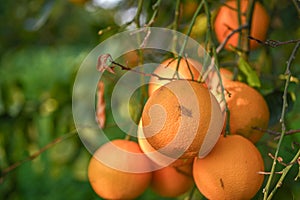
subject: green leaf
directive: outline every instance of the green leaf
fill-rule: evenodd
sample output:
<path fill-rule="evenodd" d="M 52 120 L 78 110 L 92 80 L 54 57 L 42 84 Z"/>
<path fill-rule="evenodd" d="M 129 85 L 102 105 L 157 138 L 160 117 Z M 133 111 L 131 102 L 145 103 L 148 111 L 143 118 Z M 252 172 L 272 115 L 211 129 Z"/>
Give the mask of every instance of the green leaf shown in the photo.
<path fill-rule="evenodd" d="M 238 64 L 239 68 L 246 77 L 247 81 L 248 84 L 253 87 L 260 87 L 261 85 L 259 78 L 256 73 L 251 67 L 248 62 L 241 57 L 240 56 Z"/>

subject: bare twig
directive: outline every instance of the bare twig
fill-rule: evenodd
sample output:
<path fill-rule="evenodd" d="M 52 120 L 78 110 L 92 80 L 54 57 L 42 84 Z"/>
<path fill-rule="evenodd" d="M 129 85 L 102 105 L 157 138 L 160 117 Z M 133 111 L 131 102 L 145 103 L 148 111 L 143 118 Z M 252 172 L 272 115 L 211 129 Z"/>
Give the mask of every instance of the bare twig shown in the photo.
<path fill-rule="evenodd" d="M 186 34 L 186 36 L 183 42 L 183 44 L 178 55 L 178 60 L 176 68 L 176 73 L 175 71 L 174 77 L 176 74 L 178 78 L 179 77 L 178 73 L 179 65 L 180 61 L 184 54 L 185 49 L 190 35 L 193 27 L 196 21 L 196 19 L 201 10 L 204 3 L 204 0 L 202 0 L 200 4 L 198 6 L 194 14 L 190 24 L 188 30 Z"/>
<path fill-rule="evenodd" d="M 158 9 L 161 2 L 161 0 L 157 0 L 157 1 L 152 7 L 152 8 L 154 11 L 148 23 L 144 25 L 147 27 L 149 27 L 153 24 L 158 13 Z"/>
<path fill-rule="evenodd" d="M 252 21 L 254 9 L 255 3 L 256 3 L 255 0 L 253 0 L 248 2 L 248 7 L 246 15 L 246 18 L 248 26 L 245 33 L 244 32 L 245 36 L 250 35 L 252 26 Z M 244 49 L 245 49 L 245 57 L 249 58 L 248 57 L 250 46 L 250 40 L 246 38 L 248 37 L 242 37 L 248 41 L 245 42 L 245 46 L 241 48 Z"/>
<path fill-rule="evenodd" d="M 268 134 L 276 136 L 280 136 L 281 134 L 281 132 L 273 130 L 260 128 L 261 127 L 252 127 L 253 129 L 268 133 Z M 295 129 L 287 131 L 286 130 L 285 135 L 292 135 L 298 133 L 300 133 L 300 129 Z M 276 140 L 280 138 L 276 137 L 274 139 Z"/>
<path fill-rule="evenodd" d="M 245 25 L 242 25 L 236 29 L 232 30 L 232 32 L 228 35 L 227 36 L 221 44 L 217 47 L 216 52 L 218 53 L 223 49 L 230 38 L 236 33 L 241 31 L 242 30 L 247 28 L 248 26 L 248 24 L 243 24 Z"/>
<path fill-rule="evenodd" d="M 286 175 L 281 176 L 280 180 L 277 182 L 276 186 L 269 195 L 269 192 L 275 171 L 278 156 L 281 145 L 286 132 L 285 119 L 287 105 L 287 98 L 288 88 L 290 81 L 291 74 L 290 69 L 292 62 L 295 58 L 297 52 L 300 46 L 300 41 L 298 41 L 295 46 L 288 60 L 285 73 L 288 77 L 285 84 L 283 98 L 282 112 L 281 113 L 280 121 L 282 128 L 280 137 L 275 153 L 272 166 L 270 175 L 268 178 L 267 183 L 264 189 L 264 200 L 271 199 L 273 195 L 276 191 L 278 187 L 280 187 L 285 176 Z M 297 154 L 298 154 L 300 154 L 300 150 L 299 150 Z M 290 166 L 285 167 L 290 169 Z M 298 158 L 300 156 L 299 155 L 296 157 Z"/>
<path fill-rule="evenodd" d="M 134 18 L 134 21 L 138 29 L 139 28 L 141 27 L 140 20 L 141 12 L 142 14 L 143 2 L 145 0 L 139 0 L 138 2 L 138 6 L 136 14 Z"/>
<path fill-rule="evenodd" d="M 269 39 L 265 41 L 260 40 L 249 35 L 248 38 L 251 40 L 253 40 L 259 43 L 260 44 L 274 48 L 280 46 L 288 44 L 296 43 L 300 41 L 300 39 L 291 40 L 285 41 L 278 41 Z"/>
<path fill-rule="evenodd" d="M 283 165 L 283 166 L 287 166 L 295 163 L 285 163 L 283 162 L 283 158 L 282 157 L 278 157 L 276 158 L 270 153 L 267 155 L 273 159 L 274 160 L 275 158 L 278 162 L 279 163 Z"/>
<path fill-rule="evenodd" d="M 9 173 L 19 167 L 23 164 L 29 161 L 31 161 L 38 157 L 40 155 L 44 152 L 52 147 L 57 144 L 67 139 L 76 134 L 77 134 L 77 130 L 73 130 L 60 137 L 55 139 L 51 142 L 49 143 L 38 151 L 34 153 L 28 157 L 23 160 L 16 162 L 3 170 L 2 170 L 0 178 L 0 182 L 1 184 L 4 180 L 4 177 Z"/>
<path fill-rule="evenodd" d="M 268 172 L 260 172 L 262 171 L 258 172 L 258 174 L 265 175 L 270 175 L 272 173 Z M 276 174 L 282 174 L 284 172 L 280 171 L 278 172 L 273 172 Z"/>
<path fill-rule="evenodd" d="M 207 38 L 206 43 L 210 42 L 211 49 L 212 53 L 211 66 L 212 64 L 214 68 L 217 73 L 220 83 L 221 90 L 221 94 L 222 100 L 224 103 L 225 110 L 226 114 L 226 118 L 225 137 L 230 131 L 230 126 L 229 122 L 230 118 L 230 112 L 228 108 L 228 106 L 226 102 L 225 93 L 231 96 L 231 95 L 224 87 L 220 72 L 218 68 L 219 67 L 219 63 L 218 54 L 225 45 L 228 40 L 233 34 L 230 37 L 229 35 L 227 41 L 224 41 L 223 47 L 217 48 L 214 46 L 212 35 L 213 35 L 212 31 L 211 16 L 210 9 L 206 0 L 204 5 L 205 7 L 205 11 L 207 18 L 207 23 L 208 21 L 207 28 Z"/>
<path fill-rule="evenodd" d="M 299 0 L 293 0 L 293 2 L 298 13 L 298 14 L 300 18 L 300 7 L 299 2 L 300 4 Z"/>
<path fill-rule="evenodd" d="M 290 170 L 293 165 L 294 164 L 289 164 L 291 165 L 287 165 L 282 171 L 280 178 L 273 189 L 269 195 L 267 199 L 270 200 L 271 200 L 277 190 L 283 183 L 283 181 L 287 174 Z M 291 161 L 290 163 L 297 163 L 299 160 L 300 152 L 300 148 L 294 157 Z M 298 172 L 298 174 L 295 178 L 295 180 L 298 178 L 299 174 Z M 272 170 L 271 173 L 270 175 L 272 175 Z M 273 173 L 274 175 L 274 172 Z"/>
<path fill-rule="evenodd" d="M 180 11 L 180 0 L 177 0 L 176 3 L 175 14 L 173 24 L 173 30 L 177 30 L 178 28 L 179 21 Z"/>
<path fill-rule="evenodd" d="M 109 68 L 114 69 L 115 66 L 117 66 L 121 68 L 121 70 L 131 71 L 142 75 L 145 76 L 153 76 L 159 79 L 160 80 L 167 80 L 171 81 L 175 80 L 179 80 L 196 81 L 192 79 L 180 78 L 173 78 L 163 77 L 157 74 L 153 73 L 146 73 L 142 71 L 139 71 L 123 65 L 114 61 L 110 54 L 104 54 L 99 56 L 100 57 L 104 55 L 109 55 L 109 62 L 114 65 L 107 66 L 109 67 L 106 66 L 105 70 L 111 71 L 109 69 Z M 173 61 L 171 61 L 165 66 L 167 67 Z M 97 67 L 98 69 L 98 64 Z M 103 69 L 102 72 L 104 71 Z"/>
<path fill-rule="evenodd" d="M 252 129 L 260 131 L 265 132 L 271 135 L 276 135 L 274 136 L 280 135 L 280 132 L 274 130 L 266 129 L 259 127 L 252 127 Z"/>

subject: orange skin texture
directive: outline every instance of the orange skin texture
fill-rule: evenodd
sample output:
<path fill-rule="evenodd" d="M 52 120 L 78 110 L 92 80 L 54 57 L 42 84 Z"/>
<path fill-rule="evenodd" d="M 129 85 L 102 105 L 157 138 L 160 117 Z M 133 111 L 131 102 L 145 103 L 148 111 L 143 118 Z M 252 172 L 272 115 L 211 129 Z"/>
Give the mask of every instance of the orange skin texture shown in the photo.
<path fill-rule="evenodd" d="M 150 184 L 152 176 L 152 172 L 138 173 L 130 173 L 117 170 L 109 167 L 101 162 L 97 160 L 96 155 L 100 155 L 109 157 L 109 159 L 116 159 L 116 162 L 120 162 L 119 165 L 126 165 L 130 164 L 126 158 L 126 153 L 122 154 L 116 155 L 115 151 L 110 148 L 107 144 L 105 144 L 99 148 L 91 159 L 88 168 L 88 177 L 91 185 L 94 191 L 101 197 L 107 199 L 134 199 L 143 193 Z M 124 140 L 113 140 L 112 143 L 118 147 L 127 151 L 137 153 L 143 153 L 138 145 L 138 144 L 132 141 Z M 146 157 L 140 161 L 142 165 L 150 165 L 148 158 Z"/>
<path fill-rule="evenodd" d="M 221 77 L 223 82 L 227 81 L 231 81 L 232 80 L 234 75 L 233 74 L 232 72 L 224 68 L 221 68 L 219 69 Z"/>
<path fill-rule="evenodd" d="M 170 166 L 157 170 L 153 172 L 153 176 L 151 184 L 151 187 L 153 191 L 161 196 L 166 197 L 177 197 L 185 193 L 191 189 L 193 185 L 194 182 L 192 176 L 192 166 L 191 164 L 189 165 L 181 166 L 180 168 L 170 167 Z"/>
<path fill-rule="evenodd" d="M 183 79 L 190 79 L 194 78 L 194 80 L 198 80 L 202 69 L 202 65 L 196 61 L 191 59 L 187 59 L 187 62 L 183 57 L 180 61 L 179 67 L 178 69 L 179 77 Z M 154 71 L 153 73 L 165 78 L 169 78 L 171 79 L 176 71 L 176 70 L 178 59 L 176 59 L 170 58 L 161 63 Z M 148 95 L 151 96 L 153 92 L 162 86 L 170 82 L 170 80 L 159 80 L 157 77 L 153 76 L 149 79 Z M 174 80 L 176 80 L 177 76 L 176 75 Z M 192 78 L 191 71 L 193 75 L 193 77 Z M 190 68 L 191 72 L 189 70 Z"/>
<path fill-rule="evenodd" d="M 137 66 L 138 66 L 139 62 L 139 56 L 137 51 L 131 51 L 123 55 L 124 57 L 124 61 L 126 66 L 131 68 Z"/>
<path fill-rule="evenodd" d="M 264 171 L 264 165 L 262 157 L 260 153 L 254 145 L 247 139 L 238 135 L 230 135 L 226 137 L 221 136 L 219 140 L 211 152 L 204 159 L 195 158 L 193 169 L 193 176 L 197 187 L 204 196 L 209 199 L 219 200 L 232 199 L 230 200 L 251 199 L 256 194 L 263 184 L 264 176 L 257 173 L 263 171 Z"/>
<path fill-rule="evenodd" d="M 238 18 L 238 14 L 237 10 L 234 10 L 228 7 L 237 8 L 237 1 L 230 1 L 232 0 L 226 2 L 229 7 L 226 6 L 221 6 L 215 19 L 214 25 L 215 29 L 215 33 L 219 42 L 222 43 L 225 39 L 231 32 L 239 27 Z M 267 12 L 263 6 L 257 1 L 254 6 L 250 34 L 253 37 L 263 41 L 266 39 L 268 29 L 270 22 L 270 18 Z M 226 50 L 231 50 L 230 46 L 237 47 L 238 45 L 239 33 L 235 33 L 228 41 L 225 46 Z M 247 9 L 249 8 L 248 4 L 248 0 L 241 0 L 241 13 L 247 13 Z M 250 40 L 250 49 L 254 49 L 260 46 L 260 44 L 253 40 Z M 245 33 L 242 37 L 242 47 L 244 44 L 248 39 Z M 242 25 L 246 23 L 246 16 L 242 15 L 241 19 Z"/>
<path fill-rule="evenodd" d="M 229 94 L 226 94 L 225 97 L 230 113 L 229 126 L 230 124 L 230 134 L 238 134 L 243 136 L 249 139 L 254 143 L 258 142 L 262 136 L 264 132 L 257 130 L 253 129 L 253 127 L 258 127 L 264 129 L 266 129 L 268 126 L 270 115 L 267 103 L 266 102 L 261 94 L 253 88 L 244 83 L 236 81 L 231 81 L 225 83 L 224 87 Z"/>
<path fill-rule="evenodd" d="M 145 154 L 156 151 L 149 143 L 146 138 L 140 138 L 139 136 L 138 141 L 138 142 L 142 150 Z M 171 158 L 166 156 L 162 154 L 160 154 L 155 157 L 150 157 L 151 160 L 157 165 L 162 166 L 166 164 L 167 163 L 169 163 Z M 192 163 L 194 159 L 193 158 L 190 158 L 186 159 L 177 159 L 173 162 L 168 165 L 171 167 L 178 167 L 187 165 Z M 163 159 L 166 158 L 165 160 Z"/>
<path fill-rule="evenodd" d="M 223 126 L 222 114 L 219 104 L 203 85 L 193 81 L 189 81 L 177 80 L 178 81 L 173 81 L 155 91 L 145 104 L 142 115 L 143 131 L 148 142 L 156 151 L 166 147 L 166 150 L 160 152 L 172 158 L 191 158 L 197 156 L 202 147 L 209 152 L 217 140 Z M 209 143 L 205 143 L 206 136 L 210 136 Z M 178 93 L 181 97 L 179 102 L 178 98 L 173 92 Z M 184 153 L 179 157 L 175 154 L 180 152 Z"/>

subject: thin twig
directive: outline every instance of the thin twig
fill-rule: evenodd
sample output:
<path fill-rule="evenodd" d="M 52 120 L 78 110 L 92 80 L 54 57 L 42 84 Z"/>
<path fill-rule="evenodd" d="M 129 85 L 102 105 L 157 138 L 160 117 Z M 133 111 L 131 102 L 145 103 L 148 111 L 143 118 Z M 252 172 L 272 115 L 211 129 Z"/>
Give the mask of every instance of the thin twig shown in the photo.
<path fill-rule="evenodd" d="M 211 45 L 212 54 L 211 63 L 216 71 L 220 82 L 221 92 L 222 102 L 223 100 L 225 108 L 226 116 L 226 121 L 225 134 L 226 136 L 229 132 L 230 128 L 229 122 L 230 118 L 230 111 L 229 111 L 225 96 L 225 93 L 229 95 L 232 95 L 226 90 L 225 90 L 221 76 L 220 72 L 218 68 L 219 64 L 218 55 L 218 46 L 217 50 L 213 42 L 212 33 L 212 29 L 211 18 L 210 9 L 206 0 L 204 5 L 205 7 L 205 11 L 207 18 L 208 25 L 207 26 L 207 41 L 209 41 Z M 227 44 L 225 40 L 223 45 Z M 230 36 L 229 35 L 227 40 L 233 35 Z M 224 46 L 219 49 L 219 51 L 224 47 Z"/>
<path fill-rule="evenodd" d="M 270 175 L 272 173 L 270 172 L 260 172 L 262 171 L 258 172 L 258 174 L 263 175 Z M 282 174 L 284 172 L 280 171 L 278 172 L 273 172 L 276 174 Z"/>
<path fill-rule="evenodd" d="M 257 130 L 268 133 L 268 134 L 276 136 L 280 136 L 281 134 L 281 132 L 273 130 L 260 128 L 261 127 L 251 127 L 255 130 Z M 300 129 L 295 129 L 287 131 L 286 130 L 285 135 L 291 135 L 295 134 L 300 133 Z M 274 139 L 276 140 L 280 138 L 276 137 Z"/>
<path fill-rule="evenodd" d="M 176 32 L 178 28 L 179 21 L 180 5 L 180 0 L 177 0 L 176 3 L 175 14 L 173 22 L 171 26 L 173 31 L 172 46 L 172 51 L 175 52 L 176 52 L 177 46 L 178 36 Z M 174 74 L 173 77 L 174 78 L 176 74 L 178 78 L 179 77 L 178 73 L 178 69 L 177 69 Z M 180 60 L 181 58 L 179 59 L 177 64 L 179 65 Z"/>
<path fill-rule="evenodd" d="M 255 3 L 256 3 L 255 0 L 250 0 L 247 4 L 251 6 L 248 6 L 248 9 L 246 14 L 246 18 L 248 26 L 246 29 L 245 36 L 250 35 L 252 26 L 252 21 L 254 9 Z M 250 46 L 250 40 L 246 38 L 248 37 L 242 37 L 247 40 L 245 43 L 245 48 L 241 48 L 245 50 L 245 57 L 247 57 L 248 58 Z"/>
<path fill-rule="evenodd" d="M 28 157 L 20 161 L 16 162 L 3 170 L 2 170 L 0 178 L 0 183 L 2 183 L 4 179 L 5 176 L 12 171 L 19 167 L 23 164 L 29 161 L 31 161 L 38 157 L 40 155 L 44 152 L 52 147 L 57 144 L 67 139 L 76 134 L 77 134 L 77 130 L 76 129 L 74 130 L 69 132 L 58 138 L 54 139 L 54 140 L 43 147 L 38 151 L 34 153 Z"/>
<path fill-rule="evenodd" d="M 179 76 L 178 72 L 179 66 L 179 64 L 184 54 L 183 54 L 185 50 L 187 43 L 193 27 L 196 21 L 196 19 L 201 10 L 204 3 L 204 0 L 202 0 L 200 4 L 198 6 L 194 14 L 190 24 L 184 40 L 182 46 L 178 55 L 178 60 L 176 68 L 176 73 L 175 71 L 174 77 L 176 74 L 178 78 Z"/>
<path fill-rule="evenodd" d="M 243 29 L 246 29 L 248 26 L 248 24 L 245 24 L 241 26 L 236 29 L 232 30 L 232 32 L 228 35 L 227 36 L 221 44 L 217 47 L 216 52 L 219 53 L 225 46 L 228 41 L 235 33 L 239 32 Z"/>
<path fill-rule="evenodd" d="M 280 135 L 280 132 L 274 130 L 261 128 L 262 127 L 252 127 L 252 129 L 260 131 L 265 132 L 271 135 L 276 135 L 274 136 Z"/>
<path fill-rule="evenodd" d="M 280 177 L 280 178 L 276 184 L 276 185 L 271 192 L 268 197 L 267 200 L 271 200 L 277 190 L 283 183 L 283 181 L 293 165 L 291 164 L 292 165 L 287 165 L 282 171 L 282 173 Z M 298 161 L 300 154 L 300 148 L 294 157 L 291 161 L 290 163 L 296 163 Z M 272 170 L 271 173 L 270 175 L 272 175 Z M 296 179 L 298 177 L 297 175 Z"/>
<path fill-rule="evenodd" d="M 177 30 L 178 28 L 180 12 L 180 1 L 182 0 L 177 0 L 176 3 L 175 14 L 173 24 L 173 30 Z"/>
<path fill-rule="evenodd" d="M 236 3 L 237 8 L 238 20 L 238 27 L 242 26 L 242 22 L 241 11 L 241 5 L 240 0 L 237 0 Z M 238 36 L 238 48 L 241 49 L 242 39 L 242 31 Z"/>
<path fill-rule="evenodd" d="M 281 177 L 276 186 L 273 190 L 271 194 L 269 196 L 269 192 L 275 171 L 278 156 L 281 145 L 286 132 L 285 119 L 287 104 L 287 98 L 288 88 L 290 81 L 291 74 L 290 69 L 292 62 L 295 58 L 297 52 L 300 46 L 300 42 L 297 42 L 289 58 L 287 63 L 286 72 L 285 72 L 288 77 L 285 84 L 283 98 L 282 112 L 281 113 L 280 121 L 282 128 L 280 137 L 275 153 L 272 166 L 270 175 L 268 178 L 267 183 L 264 189 L 264 200 L 270 199 L 273 195 L 274 194 L 274 190 L 276 191 L 278 184 L 282 182 L 281 178 L 285 176 L 283 176 Z"/>
<path fill-rule="evenodd" d="M 281 157 L 277 157 L 277 159 L 275 160 L 279 161 L 277 162 L 284 166 L 286 166 L 294 164 L 295 163 L 287 163 L 283 162 L 283 158 Z M 275 157 L 270 153 L 267 155 L 272 158 L 274 161 Z"/>
<path fill-rule="evenodd" d="M 152 7 L 152 8 L 154 11 L 148 23 L 144 26 L 149 27 L 154 23 L 156 16 L 157 18 L 158 10 L 159 6 L 161 2 L 161 0 L 157 0 L 157 1 Z"/>
<path fill-rule="evenodd" d="M 142 12 L 143 4 L 143 0 L 139 0 L 138 2 L 138 6 L 136 14 L 134 18 L 135 23 L 138 29 L 139 28 L 141 27 L 140 21 L 140 17 Z"/>
<path fill-rule="evenodd" d="M 251 40 L 253 40 L 259 43 L 260 44 L 274 48 L 280 46 L 294 43 L 298 43 L 300 40 L 300 39 L 297 39 L 285 41 L 281 41 L 273 40 L 269 39 L 265 41 L 260 40 L 249 35 L 248 38 Z"/>
<path fill-rule="evenodd" d="M 298 0 L 293 0 L 293 2 L 295 6 L 299 16 L 300 18 L 300 11 L 299 0 L 297 1 Z"/>
<path fill-rule="evenodd" d="M 110 54 L 105 54 L 105 56 L 110 56 L 108 57 L 110 60 L 111 64 L 115 65 L 113 66 L 111 66 L 105 67 L 106 70 L 110 69 L 110 70 L 114 69 L 115 66 L 117 66 L 121 68 L 121 70 L 131 71 L 144 76 L 149 76 L 149 77 L 153 76 L 159 79 L 160 80 L 167 80 L 171 81 L 175 80 L 179 80 L 196 81 L 192 79 L 180 78 L 173 78 L 163 77 L 157 74 L 153 73 L 146 73 L 142 71 L 139 71 L 129 67 L 123 65 L 119 63 L 114 61 L 111 56 Z M 103 69 L 100 70 L 103 72 Z M 100 55 L 100 57 L 102 56 L 104 55 Z M 169 64 L 166 66 L 167 67 Z"/>

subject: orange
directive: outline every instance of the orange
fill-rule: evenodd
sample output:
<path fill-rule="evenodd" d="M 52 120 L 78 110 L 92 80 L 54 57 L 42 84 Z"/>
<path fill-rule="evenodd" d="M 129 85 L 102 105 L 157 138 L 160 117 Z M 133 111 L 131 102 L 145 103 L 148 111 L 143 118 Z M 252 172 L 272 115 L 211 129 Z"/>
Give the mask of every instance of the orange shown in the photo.
<path fill-rule="evenodd" d="M 159 194 L 160 196 L 167 197 L 176 197 L 181 195 L 185 193 L 191 189 L 193 185 L 194 182 L 192 176 L 192 165 L 190 164 L 191 165 L 186 165 L 179 168 L 171 167 L 170 166 L 157 170 L 153 172 L 153 176 L 151 184 L 151 187 L 155 193 Z"/>
<path fill-rule="evenodd" d="M 225 39 L 231 32 L 239 27 L 238 19 L 237 4 L 237 0 L 231 0 L 224 3 L 228 6 L 221 6 L 215 19 L 214 25 L 216 37 L 221 44 Z M 252 18 L 251 28 L 250 33 L 251 36 L 260 40 L 265 41 L 267 33 L 270 21 L 269 15 L 263 6 L 256 0 L 254 7 Z M 246 14 L 250 6 L 248 4 L 248 0 L 240 0 L 241 15 L 242 13 L 241 19 L 242 25 L 246 24 L 246 16 L 242 14 Z M 239 33 L 235 33 L 227 42 L 225 48 L 230 50 L 230 45 L 237 48 L 239 37 Z M 254 49 L 261 45 L 252 39 L 250 42 L 250 49 Z M 242 43 L 244 43 L 248 40 L 247 35 L 243 34 L 242 39 Z M 240 44 L 242 45 L 241 48 L 245 44 Z"/>
<path fill-rule="evenodd" d="M 181 15 L 178 17 L 184 20 L 184 21 L 187 20 L 191 19 L 193 16 L 197 8 L 198 4 L 198 3 L 192 0 L 188 0 L 184 2 L 180 5 L 181 7 L 179 15 Z"/>
<path fill-rule="evenodd" d="M 224 121 L 220 106 L 216 99 L 203 84 L 194 81 L 176 80 L 177 81 L 172 81 L 156 90 L 149 98 L 146 103 L 143 110 L 142 115 L 143 132 L 148 142 L 154 149 L 167 156 L 173 158 L 191 158 L 197 156 L 203 157 L 208 154 L 217 141 L 222 129 Z"/>
<path fill-rule="evenodd" d="M 221 77 L 223 82 L 228 81 L 229 81 L 233 80 L 233 76 L 234 76 L 232 72 L 225 68 L 221 68 L 219 69 Z"/>
<path fill-rule="evenodd" d="M 264 129 L 268 127 L 269 119 L 270 115 L 267 103 L 266 102 L 261 94 L 253 88 L 244 83 L 236 81 L 230 81 L 225 83 L 225 88 L 228 93 L 226 93 L 225 97 L 230 113 L 229 126 L 230 124 L 230 134 L 238 134 L 246 137 L 255 143 L 263 136 L 263 132 L 252 128 L 257 127 Z"/>
<path fill-rule="evenodd" d="M 178 70 L 179 76 L 182 79 L 190 79 L 194 78 L 194 80 L 198 80 L 202 69 L 202 65 L 196 61 L 195 60 L 182 58 L 180 61 Z M 178 63 L 178 59 L 176 59 L 170 58 L 161 63 L 154 71 L 153 73 L 160 76 L 160 77 L 172 79 L 173 76 L 176 71 L 177 63 Z M 149 81 L 149 85 L 148 92 L 149 96 L 151 96 L 153 92 L 163 85 L 164 85 L 170 82 L 170 80 L 162 80 L 157 78 L 159 77 L 151 76 L 150 80 Z M 175 76 L 174 79 L 175 80 L 179 77 Z"/>
<path fill-rule="evenodd" d="M 148 159 L 142 152 L 137 143 L 132 141 L 124 140 L 114 140 L 110 142 L 105 144 L 98 149 L 94 154 L 89 163 L 88 170 L 88 177 L 91 185 L 95 192 L 101 197 L 107 199 L 133 199 L 137 197 L 144 192 L 149 185 L 152 177 L 152 173 L 148 171 L 150 164 Z M 123 169 L 129 169 L 135 167 L 141 169 L 145 169 L 145 172 L 136 173 L 132 172 L 122 171 L 114 167 L 119 166 Z M 130 152 L 142 154 L 139 158 L 135 160 L 131 158 Z"/>
<path fill-rule="evenodd" d="M 140 60 L 139 55 L 137 50 L 133 51 L 131 51 L 126 53 L 123 55 L 122 56 L 124 60 L 123 61 L 125 66 L 132 68 L 138 66 Z"/>
<path fill-rule="evenodd" d="M 149 143 L 145 137 L 143 131 L 142 121 L 141 119 L 138 128 L 138 142 L 142 151 L 144 152 L 146 156 L 150 158 L 153 162 L 153 168 L 159 169 L 162 167 L 170 166 L 175 167 L 177 167 L 190 164 L 192 163 L 194 159 L 193 158 L 185 159 L 175 159 L 167 156 L 154 149 Z"/>
<path fill-rule="evenodd" d="M 264 163 L 259 151 L 257 149 L 248 139 L 238 135 L 231 135 L 226 137 L 221 136 L 219 140 L 211 152 L 203 159 L 196 158 L 193 167 L 193 176 L 197 187 L 204 196 L 209 199 L 218 200 L 229 199 L 233 200 L 250 199 L 256 194 L 262 185 L 264 178 L 265 177 L 257 172 L 264 171 Z"/>

